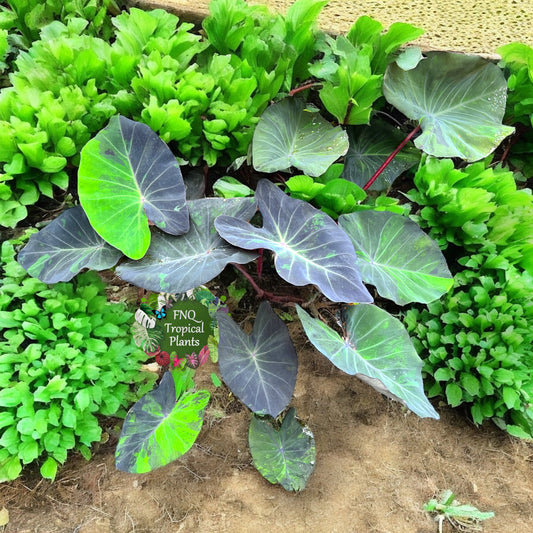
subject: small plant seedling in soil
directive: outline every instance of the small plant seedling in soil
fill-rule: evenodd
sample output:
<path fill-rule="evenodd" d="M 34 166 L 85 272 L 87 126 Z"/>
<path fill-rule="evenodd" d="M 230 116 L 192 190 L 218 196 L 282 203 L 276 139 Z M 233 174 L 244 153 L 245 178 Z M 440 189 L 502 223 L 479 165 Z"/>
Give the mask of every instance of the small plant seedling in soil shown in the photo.
<path fill-rule="evenodd" d="M 477 531 L 482 531 L 482 526 L 479 522 L 495 517 L 493 512 L 482 512 L 472 505 L 466 504 L 461 504 L 455 498 L 455 494 L 449 489 L 442 492 L 438 500 L 434 499 L 429 500 L 423 507 L 426 512 L 437 513 L 435 519 L 438 523 L 438 532 L 442 533 L 443 523 L 447 519 L 454 529 L 467 533 Z"/>

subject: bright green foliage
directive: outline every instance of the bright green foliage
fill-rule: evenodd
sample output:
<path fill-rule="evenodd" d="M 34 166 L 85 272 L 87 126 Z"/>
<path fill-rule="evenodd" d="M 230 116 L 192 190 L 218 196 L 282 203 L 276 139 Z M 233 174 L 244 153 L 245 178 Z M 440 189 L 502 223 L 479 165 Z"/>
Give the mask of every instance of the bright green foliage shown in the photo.
<path fill-rule="evenodd" d="M 451 490 L 445 490 L 440 495 L 440 499 L 430 499 L 422 508 L 428 512 L 437 513 L 435 519 L 439 524 L 439 531 L 442 531 L 442 523 L 446 518 L 454 528 L 459 531 L 481 531 L 481 527 L 477 524 L 481 521 L 494 517 L 494 512 L 482 512 L 472 505 L 468 504 L 460 504 L 455 495 Z"/>
<path fill-rule="evenodd" d="M 316 20 L 322 8 L 328 2 L 323 0 L 298 0 L 288 9 L 285 17 L 270 13 L 265 5 L 250 6 L 243 0 L 216 0 L 210 3 L 210 16 L 204 20 L 203 27 L 213 48 L 221 54 L 233 53 L 247 62 L 253 70 L 258 83 L 259 93 L 263 93 L 263 97 L 270 93 L 274 96 L 281 90 L 290 91 L 293 77 L 304 79 L 309 76 L 307 64 L 314 54 L 316 34 L 315 28 Z"/>
<path fill-rule="evenodd" d="M 39 38 L 39 33 L 42 28 L 54 20 L 59 20 L 65 22 L 77 17 L 85 19 L 89 22 L 88 31 L 92 34 L 108 39 L 112 33 L 112 28 L 109 14 L 118 14 L 120 10 L 119 4 L 124 3 L 116 0 L 7 0 L 7 6 L 0 7 L 0 27 L 11 30 L 11 40 L 28 49 L 31 43 Z"/>
<path fill-rule="evenodd" d="M 497 51 L 502 57 L 500 64 L 505 70 L 508 75 L 507 81 L 508 91 L 506 113 L 506 120 L 510 123 L 520 123 L 526 127 L 516 127 L 520 135 L 512 145 L 509 152 L 508 160 L 513 168 L 523 173 L 526 178 L 533 178 L 533 52 L 533 48 L 521 43 L 512 43 L 499 48 Z"/>
<path fill-rule="evenodd" d="M 395 52 L 404 44 L 420 36 L 424 31 L 402 22 L 393 24 L 386 33 L 382 33 L 383 27 L 379 22 L 367 16 L 363 16 L 356 21 L 346 36 L 334 38 L 325 35 L 318 47 L 324 54 L 322 59 L 310 67 L 311 74 L 324 82 L 319 95 L 326 109 L 342 124 L 349 125 L 368 124 L 375 101 L 383 95 L 382 90 L 383 75 L 388 64 L 393 61 Z"/>
<path fill-rule="evenodd" d="M 410 208 L 409 204 L 398 205 L 398 199 L 389 197 L 384 194 L 376 196 L 367 197 L 365 192 L 359 186 L 352 182 L 342 178 L 345 165 L 341 164 L 332 164 L 325 173 L 315 179 L 305 175 L 299 175 L 293 176 L 286 181 L 286 193 L 293 198 L 304 200 L 319 208 L 336 220 L 340 215 L 364 210 L 387 211 L 399 214 L 409 215 Z"/>
<path fill-rule="evenodd" d="M 18 478 L 23 465 L 37 460 L 42 461 L 41 475 L 54 479 L 58 464 L 65 462 L 68 450 L 75 449 L 90 458 L 89 446 L 100 439 L 101 432 L 96 415 L 125 416 L 127 407 L 153 385 L 153 374 L 140 373 L 140 363 L 146 355 L 134 345 L 130 332 L 132 315 L 123 304 L 111 304 L 107 302 L 103 283 L 93 271 L 77 276 L 75 283 L 59 283 L 49 287 L 35 278 L 31 278 L 15 260 L 15 246 L 23 240 L 3 242 L 0 270 L 0 481 Z"/>
<path fill-rule="evenodd" d="M 528 273 L 511 266 L 504 270 L 483 269 L 486 259 L 486 255 L 478 254 L 463 260 L 470 268 L 456 274 L 454 287 L 445 297 L 421 310 L 414 308 L 407 311 L 404 321 L 419 355 L 424 360 L 425 385 L 428 396 L 445 396 L 450 405 L 470 404 L 472 418 L 477 425 L 490 418 L 513 436 L 533 438 L 533 368 L 533 279 Z"/>
<path fill-rule="evenodd" d="M 519 42 L 515 42 L 501 47 L 496 51 L 501 55 L 502 59 L 500 66 L 504 67 L 509 73 L 507 81 L 509 93 L 508 92 L 506 115 L 508 122 L 513 123 L 519 122 L 528 126 L 533 126 L 533 48 Z"/>
<path fill-rule="evenodd" d="M 0 75 L 7 67 L 7 63 L 5 62 L 9 49 L 8 37 L 8 33 L 5 29 L 0 29 Z"/>
<path fill-rule="evenodd" d="M 518 190 L 512 173 L 499 167 L 486 168 L 482 161 L 457 171 L 450 160 L 427 159 L 415 176 L 416 190 L 410 191 L 408 197 L 423 206 L 417 219 L 445 249 L 451 242 L 470 254 L 457 260 L 457 268 L 464 269 L 456 274 L 454 286 L 447 295 L 423 309 L 413 308 L 407 312 L 404 319 L 418 353 L 424 361 L 423 370 L 426 374 L 426 389 L 429 396 L 444 395 L 450 405 L 470 404 L 473 419 L 478 424 L 489 418 L 514 436 L 533 437 L 533 410 L 530 406 L 533 395 L 533 356 L 531 350 L 533 339 L 533 198 L 528 189 Z"/>
<path fill-rule="evenodd" d="M 146 12 L 134 8 L 114 18 L 115 38 L 113 45 L 88 33 L 87 21 L 72 17 L 66 25 L 56 21 L 42 29 L 40 41 L 36 41 L 27 53 L 21 53 L 16 62 L 17 71 L 10 77 L 13 87 L 4 89 L 0 95 L 0 219 L 3 225 L 13 226 L 27 215 L 26 206 L 35 203 L 41 194 L 53 197 L 53 184 L 64 190 L 68 186 L 67 163 L 78 164 L 80 148 L 117 113 L 148 124 L 166 142 L 176 141 L 175 149 L 179 158 L 195 165 L 203 162 L 213 166 L 222 156 L 222 164 L 246 154 L 259 115 L 282 88 L 290 88 L 296 75 L 308 76 L 305 65 L 314 52 L 314 35 L 311 29 L 323 3 L 315 0 L 299 0 L 284 18 L 240 2 L 215 1 L 211 4 L 212 14 L 205 22 L 207 41 L 192 33 L 193 24 L 179 23 L 178 18 L 162 10 Z M 241 25 L 253 27 L 241 43 L 239 32 Z M 239 44 L 232 47 L 222 42 L 237 33 Z M 232 20 L 227 34 L 219 35 L 215 29 Z"/>
<path fill-rule="evenodd" d="M 415 175 L 414 182 L 417 189 L 410 191 L 407 195 L 409 199 L 423 206 L 416 220 L 422 228 L 429 228 L 429 234 L 445 249 L 450 242 L 472 252 L 484 252 L 490 260 L 490 268 L 504 268 L 510 264 L 519 265 L 533 275 L 533 197 L 529 189 L 518 190 L 513 173 L 500 167 L 486 168 L 483 162 L 472 164 L 461 170 L 455 169 L 452 161 L 446 159 L 440 160 L 428 158 Z"/>

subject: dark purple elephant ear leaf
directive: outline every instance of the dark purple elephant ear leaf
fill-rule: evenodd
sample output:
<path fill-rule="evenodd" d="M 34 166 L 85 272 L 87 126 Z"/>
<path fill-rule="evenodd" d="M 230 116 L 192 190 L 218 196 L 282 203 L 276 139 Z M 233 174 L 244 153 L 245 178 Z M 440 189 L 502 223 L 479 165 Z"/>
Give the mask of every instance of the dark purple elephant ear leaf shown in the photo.
<path fill-rule="evenodd" d="M 266 248 L 275 252 L 275 266 L 279 275 L 291 284 L 298 286 L 313 284 L 329 299 L 336 302 L 372 302 L 372 298 L 362 282 L 353 245 L 349 238 L 329 216 L 303 201 L 291 198 L 269 181 L 265 179 L 259 182 L 255 195 L 263 220 L 263 228 L 258 228 L 242 220 L 227 216 L 220 216 L 215 222 L 215 227 L 222 237 L 233 245 L 246 249 Z"/>
<path fill-rule="evenodd" d="M 298 364 L 297 356 L 286 326 L 271 308 L 269 302 L 263 302 L 259 307 L 251 336 L 246 334 L 223 310 L 216 311 L 220 338 L 218 347 L 220 371 L 224 380 L 233 393 L 254 412 L 276 417 L 289 403 L 295 386 Z"/>
<path fill-rule="evenodd" d="M 186 191 L 181 172 L 175 157 L 165 143 L 147 126 L 120 116 L 112 117 L 107 126 L 82 148 L 78 184 L 80 201 L 93 227 L 108 242 L 134 260 L 144 256 L 150 243 L 149 220 L 164 232 L 174 235 L 180 235 L 188 231 L 189 221 L 186 203 Z"/>
<path fill-rule="evenodd" d="M 246 220 L 250 219 L 256 211 L 256 204 L 254 198 L 237 198 L 231 199 L 205 198 L 188 202 L 190 217 L 190 230 L 184 235 L 174 236 L 155 231 L 149 250 L 145 257 L 137 261 L 126 261 L 117 267 L 117 274 L 125 281 L 155 292 L 182 293 L 206 283 L 221 273 L 228 263 L 246 263 L 256 258 L 257 254 L 233 246 L 219 236 L 214 226 L 215 219 L 223 213 Z"/>
<path fill-rule="evenodd" d="M 32 235 L 28 243 L 21 251 L 18 256 L 18 261 L 30 275 L 50 284 L 63 281 L 68 281 L 84 268 L 89 268 L 95 270 L 105 270 L 115 265 L 122 255 L 120 251 L 106 243 L 93 229 L 81 205 L 65 211 L 53 221 L 37 233 Z"/>

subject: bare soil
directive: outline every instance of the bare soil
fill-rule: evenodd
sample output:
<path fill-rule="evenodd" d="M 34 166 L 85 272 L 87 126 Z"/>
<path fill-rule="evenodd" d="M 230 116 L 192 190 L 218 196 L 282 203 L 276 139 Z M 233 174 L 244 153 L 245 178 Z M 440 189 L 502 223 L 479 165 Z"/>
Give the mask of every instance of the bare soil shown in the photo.
<path fill-rule="evenodd" d="M 437 533 L 438 525 L 421 506 L 443 489 L 452 489 L 462 503 L 470 503 L 484 511 L 495 511 L 496 517 L 483 523 L 483 531 L 490 533 L 525 533 L 533 531 L 533 444 L 510 437 L 490 424 L 476 429 L 463 412 L 435 404 L 442 420 L 421 419 L 379 394 L 356 378 L 336 369 L 306 341 L 297 323 L 290 325 L 292 339 L 299 348 L 300 369 L 293 402 L 299 416 L 314 432 L 317 449 L 316 468 L 303 492 L 295 494 L 267 482 L 253 467 L 246 442 L 250 413 L 224 386 L 214 391 L 199 440 L 186 455 L 168 466 L 145 475 L 132 475 L 117 471 L 114 466 L 115 435 L 99 447 L 90 463 L 77 455 L 70 458 L 53 483 L 39 479 L 37 471 L 28 470 L 20 480 L 0 486 L 0 509 L 5 506 L 11 518 L 3 533 L 173 533 L 181 532 L 248 533 L 261 531 L 331 533 Z M 216 368 L 202 367 L 197 376 L 199 387 L 214 388 L 208 375 Z M 443 532 L 460 531 L 444 522 Z"/>

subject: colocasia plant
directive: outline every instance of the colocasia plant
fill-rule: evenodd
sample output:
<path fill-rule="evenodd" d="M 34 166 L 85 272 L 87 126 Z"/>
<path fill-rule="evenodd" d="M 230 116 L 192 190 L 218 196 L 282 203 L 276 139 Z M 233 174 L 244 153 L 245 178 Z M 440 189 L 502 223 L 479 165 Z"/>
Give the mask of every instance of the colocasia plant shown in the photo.
<path fill-rule="evenodd" d="M 78 178 L 79 206 L 69 209 L 34 236 L 18 256 L 19 263 L 32 275 L 48 283 L 69 280 L 84 268 L 99 270 L 114 267 L 121 279 L 154 292 L 182 293 L 215 279 L 229 263 L 249 275 L 241 265 L 266 257 L 262 250 L 271 250 L 274 270 L 284 281 L 296 287 L 311 285 L 342 309 L 342 323 L 337 329 L 310 315 L 305 301 L 295 308 L 310 342 L 343 372 L 354 375 L 422 417 L 439 417 L 423 392 L 422 364 L 402 322 L 374 303 L 374 298 L 388 299 L 399 305 L 434 302 L 451 288 L 454 282 L 438 245 L 411 219 L 389 210 L 365 209 L 336 213 L 338 222 L 306 201 L 290 196 L 268 178 L 259 179 L 252 197 L 216 198 L 188 198 L 178 162 L 160 138 L 147 126 L 117 115 L 82 150 Z M 248 439 L 255 465 L 268 480 L 291 490 L 302 490 L 312 470 L 316 453 L 312 433 L 298 422 L 293 408 L 283 415 L 292 398 L 298 367 L 297 356 L 286 327 L 267 301 L 260 304 L 252 332 L 247 336 L 224 310 L 217 311 L 219 334 L 219 362 L 222 379 L 253 413 Z M 414 120 L 420 120 L 421 133 L 414 144 L 430 154 L 473 159 L 486 157 L 512 129 L 500 124 L 506 105 L 487 104 L 496 92 L 505 91 L 505 78 L 496 66 L 482 60 L 453 54 L 430 54 L 417 67 L 406 71 L 393 63 L 384 76 L 384 94 Z M 362 203 L 371 184 L 383 189 L 396 177 L 391 174 L 379 181 L 382 163 L 371 150 L 363 162 L 370 176 L 365 183 L 354 184 L 362 132 L 347 132 L 321 118 L 318 110 L 291 96 L 267 108 L 255 128 L 251 150 L 254 168 L 266 174 L 296 168 L 311 179 L 340 171 L 328 169 L 351 150 L 351 162 L 345 162 L 341 177 L 355 187 L 354 204 Z M 146 395 L 129 411 L 117 449 L 117 467 L 130 472 L 147 472 L 179 457 L 191 447 L 201 428 L 208 391 L 195 391 L 190 368 L 165 373 L 158 388 Z M 413 146 L 406 151 L 401 165 L 413 165 Z M 473 131 L 459 140 L 453 135 L 458 129 Z M 461 76 L 467 66 L 472 71 L 466 83 Z M 482 136 L 474 126 L 479 119 L 484 125 Z M 238 46 L 238 37 L 223 46 Z"/>

